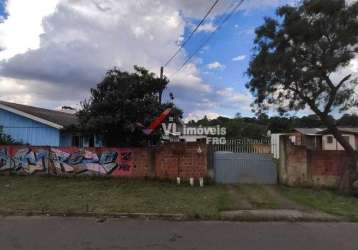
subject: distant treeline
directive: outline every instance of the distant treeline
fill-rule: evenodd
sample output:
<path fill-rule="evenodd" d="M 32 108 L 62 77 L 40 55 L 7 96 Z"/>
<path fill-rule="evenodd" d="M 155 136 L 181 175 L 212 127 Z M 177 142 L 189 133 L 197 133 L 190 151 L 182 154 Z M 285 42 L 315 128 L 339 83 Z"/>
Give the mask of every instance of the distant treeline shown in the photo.
<path fill-rule="evenodd" d="M 311 115 L 300 117 L 290 117 L 276 116 L 270 117 L 265 114 L 262 114 L 257 117 L 242 117 L 238 114 L 235 118 L 220 117 L 210 120 L 206 117 L 196 122 L 191 120 L 187 125 L 194 126 L 214 126 L 219 125 L 227 128 L 227 138 L 251 138 L 258 139 L 266 137 L 269 130 L 273 133 L 287 133 L 292 132 L 296 127 L 304 128 L 324 127 L 319 119 L 316 115 Z M 353 115 L 345 114 L 340 119 L 336 119 L 337 126 L 352 127 L 358 127 L 358 115 Z M 332 116 L 331 119 L 335 119 Z"/>

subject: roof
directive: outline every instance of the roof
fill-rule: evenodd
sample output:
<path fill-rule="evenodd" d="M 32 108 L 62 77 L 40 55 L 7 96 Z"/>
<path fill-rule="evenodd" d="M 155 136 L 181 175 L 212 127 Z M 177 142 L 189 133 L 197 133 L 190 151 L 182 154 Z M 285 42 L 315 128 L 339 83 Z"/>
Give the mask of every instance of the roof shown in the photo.
<path fill-rule="evenodd" d="M 327 128 L 295 128 L 296 131 L 302 134 L 307 135 L 311 135 L 311 136 L 319 134 L 320 132 L 326 129 Z"/>
<path fill-rule="evenodd" d="M 295 128 L 296 131 L 302 134 L 310 136 L 316 136 L 324 134 L 330 133 L 328 129 L 326 128 Z M 351 134 L 358 134 L 358 128 L 356 127 L 338 127 L 338 130 L 341 132 Z"/>
<path fill-rule="evenodd" d="M 356 127 L 338 127 L 338 130 L 343 133 L 354 134 L 358 134 L 358 128 Z M 331 133 L 327 130 L 329 129 L 326 129 L 322 131 L 321 130 L 320 134 L 324 134 Z"/>
<path fill-rule="evenodd" d="M 58 129 L 62 129 L 69 126 L 78 124 L 78 119 L 76 115 L 63 112 L 25 105 L 10 102 L 0 101 L 0 109 L 2 109 L 33 120 Z"/>

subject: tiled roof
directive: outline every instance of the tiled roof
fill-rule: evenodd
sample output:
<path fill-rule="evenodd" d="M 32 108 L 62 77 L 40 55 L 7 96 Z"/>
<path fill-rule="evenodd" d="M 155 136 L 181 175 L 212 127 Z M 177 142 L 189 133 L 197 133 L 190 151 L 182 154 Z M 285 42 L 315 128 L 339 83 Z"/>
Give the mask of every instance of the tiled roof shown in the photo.
<path fill-rule="evenodd" d="M 63 127 L 67 127 L 73 125 L 77 125 L 78 123 L 78 119 L 76 115 L 75 114 L 71 114 L 59 111 L 52 110 L 36 107 L 25 105 L 14 103 L 2 101 L 0 101 L 0 104 L 35 117 L 42 119 L 55 124 L 59 125 Z"/>
<path fill-rule="evenodd" d="M 326 129 L 324 128 L 295 128 L 296 131 L 302 134 L 307 135 L 316 135 L 322 131 Z"/>
<path fill-rule="evenodd" d="M 309 135 L 313 136 L 314 135 L 328 134 L 330 133 L 328 129 L 326 128 L 295 128 L 296 131 L 300 133 L 305 135 Z M 338 127 L 339 131 L 340 131 L 344 133 L 354 134 L 358 134 L 358 128 L 356 127 Z"/>

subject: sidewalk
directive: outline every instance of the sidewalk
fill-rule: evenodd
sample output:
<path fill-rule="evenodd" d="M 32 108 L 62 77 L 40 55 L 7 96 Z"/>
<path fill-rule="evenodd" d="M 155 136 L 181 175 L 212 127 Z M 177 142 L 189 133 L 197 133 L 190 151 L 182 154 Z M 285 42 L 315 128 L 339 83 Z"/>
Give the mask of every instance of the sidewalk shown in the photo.
<path fill-rule="evenodd" d="M 237 209 L 230 211 L 224 211 L 220 213 L 221 219 L 226 220 L 249 221 L 303 221 L 332 222 L 343 221 L 343 218 L 335 216 L 312 209 L 288 199 L 282 195 L 277 186 L 271 185 L 229 185 L 228 189 L 234 200 L 234 204 Z"/>

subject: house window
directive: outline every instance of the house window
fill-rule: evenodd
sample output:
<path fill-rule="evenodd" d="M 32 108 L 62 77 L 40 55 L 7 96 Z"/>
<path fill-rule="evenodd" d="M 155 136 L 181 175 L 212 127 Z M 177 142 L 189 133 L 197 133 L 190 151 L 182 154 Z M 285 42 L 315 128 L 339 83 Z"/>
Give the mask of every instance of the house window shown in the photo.
<path fill-rule="evenodd" d="M 327 136 L 327 142 L 328 144 L 332 144 L 333 142 L 333 136 Z"/>
<path fill-rule="evenodd" d="M 93 135 L 89 137 L 89 147 L 94 147 L 95 145 L 95 139 Z"/>
<path fill-rule="evenodd" d="M 72 146 L 77 147 L 82 147 L 83 145 L 83 140 L 82 136 L 78 136 L 74 135 L 73 137 L 72 135 Z"/>

